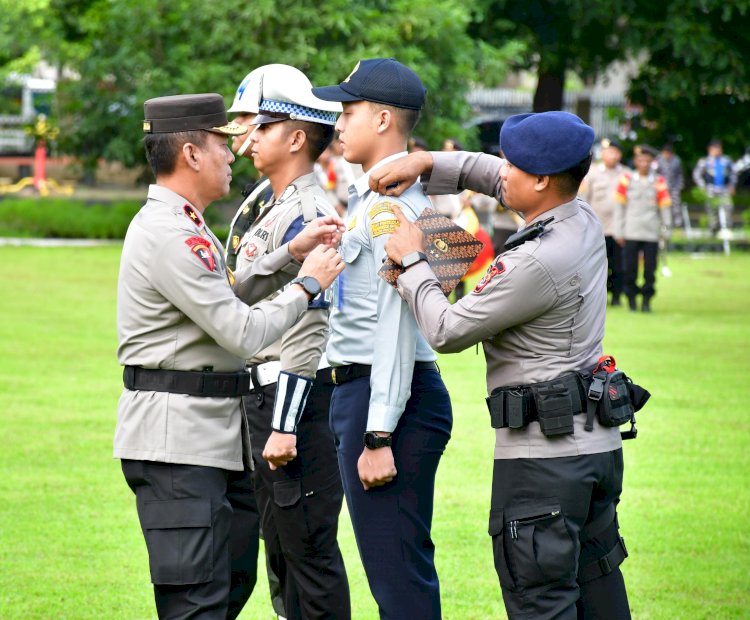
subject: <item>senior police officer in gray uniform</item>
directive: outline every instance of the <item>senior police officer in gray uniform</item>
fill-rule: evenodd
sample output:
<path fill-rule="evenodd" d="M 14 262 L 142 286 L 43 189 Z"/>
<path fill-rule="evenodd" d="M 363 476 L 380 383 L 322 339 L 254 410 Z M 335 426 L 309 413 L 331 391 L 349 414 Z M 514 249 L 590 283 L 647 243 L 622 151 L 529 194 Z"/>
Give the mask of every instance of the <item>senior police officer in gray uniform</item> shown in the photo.
<path fill-rule="evenodd" d="M 346 619 L 351 616 L 347 576 L 337 540 L 338 519 L 344 499 L 328 414 L 332 386 L 314 380 L 327 341 L 329 304 L 323 293 L 312 290 L 317 296 L 309 303 L 309 310 L 283 337 L 248 360 L 254 390 L 245 400 L 256 468 L 254 476 L 256 496 L 262 517 L 263 534 L 269 567 L 278 578 L 287 619 Z M 340 104 L 319 100 L 311 94 L 312 84 L 302 72 L 288 65 L 271 64 L 250 72 L 238 89 L 232 109 L 248 107 L 247 100 L 258 106 L 258 114 L 241 114 L 234 121 L 252 128 L 249 137 L 234 139 L 238 154 L 241 150 L 269 180 L 274 196 L 238 243 L 237 268 L 246 271 L 295 237 L 308 223 L 320 216 L 337 214 L 316 182 L 312 165 L 331 141 Z M 278 291 L 266 299 L 273 299 L 283 291 Z"/>
<path fill-rule="evenodd" d="M 431 203 L 417 183 L 408 188 L 399 199 L 388 199 L 368 188 L 368 175 L 389 162 L 401 162 L 406 155 L 407 142 L 425 100 L 426 89 L 415 72 L 393 59 L 379 58 L 360 61 L 350 75 L 339 85 L 315 88 L 312 93 L 323 99 L 343 102 L 343 112 L 336 124 L 347 161 L 362 164 L 365 174 L 350 187 L 346 232 L 341 243 L 341 254 L 348 267 L 336 283 L 327 356 L 332 365 L 330 376 L 335 385 L 331 405 L 331 426 L 334 431 L 342 479 L 359 552 L 382 620 L 440 619 L 441 615 L 439 581 L 434 562 L 434 544 L 431 538 L 434 486 L 437 467 L 450 436 L 452 414 L 449 396 L 434 362 L 436 356 L 420 333 L 409 309 L 394 289 L 376 274 L 385 257 L 384 242 L 398 224 L 393 211 L 397 204 L 414 220 Z"/>
<path fill-rule="evenodd" d="M 401 217 L 401 226 L 385 246 L 390 257 L 400 264 L 412 264 L 397 281 L 426 338 L 440 352 L 456 352 L 482 341 L 486 358 L 488 392 L 501 399 L 492 423 L 497 429 L 489 532 L 493 539 L 495 562 L 509 618 L 630 618 L 624 582 L 618 566 L 627 554 L 618 532 L 615 510 L 621 491 L 623 468 L 620 431 L 594 420 L 588 431 L 585 401 L 587 395 L 576 371 L 593 370 L 602 354 L 606 301 L 606 255 L 601 225 L 589 205 L 575 196 L 589 165 L 594 132 L 576 116 L 563 112 L 515 115 L 504 122 L 500 138 L 505 160 L 483 154 L 418 153 L 371 176 L 371 187 L 381 190 L 397 182 L 406 185 L 418 174 L 431 173 L 427 190 L 430 194 L 470 189 L 495 196 L 525 217 L 527 227 L 505 245 L 512 248 L 497 258 L 472 293 L 452 306 L 446 300 L 427 262 L 412 259 L 411 254 L 424 248 L 422 233 Z"/>
<path fill-rule="evenodd" d="M 123 247 L 118 288 L 118 359 L 125 368 L 114 443 L 114 456 L 121 459 L 124 476 L 136 496 L 137 509 L 148 551 L 157 610 L 161 618 L 235 618 L 254 588 L 257 557 L 257 512 L 249 483 L 247 431 L 240 396 L 248 392 L 250 376 L 244 369 L 244 360 L 276 340 L 307 311 L 310 295 L 297 284 L 273 300 L 252 308 L 236 296 L 231 285 L 233 275 L 224 265 L 221 244 L 202 220 L 205 207 L 228 192 L 234 158 L 227 146 L 227 136 L 245 133 L 245 128 L 227 121 L 223 100 L 217 93 L 156 98 L 145 102 L 144 146 L 157 183 L 150 186 L 147 202 L 130 224 Z M 322 220 L 286 251 L 299 257 L 311 252 L 299 272 L 327 287 L 343 267 L 333 247 L 312 249 L 322 240 L 333 244 L 339 224 L 333 219 Z M 263 296 L 263 278 L 243 278 L 247 303 L 257 301 L 249 294 L 254 287 Z"/>

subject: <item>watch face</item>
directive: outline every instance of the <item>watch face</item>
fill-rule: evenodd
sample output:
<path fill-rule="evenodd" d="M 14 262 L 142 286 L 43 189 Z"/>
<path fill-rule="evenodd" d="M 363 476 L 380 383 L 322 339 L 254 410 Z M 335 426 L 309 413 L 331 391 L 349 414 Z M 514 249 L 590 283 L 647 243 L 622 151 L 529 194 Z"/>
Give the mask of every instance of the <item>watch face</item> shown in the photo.
<path fill-rule="evenodd" d="M 304 276 L 302 284 L 308 293 L 314 296 L 318 295 L 320 293 L 321 289 L 320 285 L 316 279 L 311 276 Z"/>

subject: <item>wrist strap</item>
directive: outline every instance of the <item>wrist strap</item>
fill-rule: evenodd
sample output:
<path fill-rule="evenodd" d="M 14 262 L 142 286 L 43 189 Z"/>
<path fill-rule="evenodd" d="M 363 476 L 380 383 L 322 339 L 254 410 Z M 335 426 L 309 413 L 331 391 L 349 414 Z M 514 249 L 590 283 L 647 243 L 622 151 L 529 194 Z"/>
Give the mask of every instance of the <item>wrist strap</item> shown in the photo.
<path fill-rule="evenodd" d="M 297 425 L 305 407 L 308 396 L 313 384 L 313 380 L 281 370 L 278 379 L 273 415 L 272 428 L 277 431 L 284 433 L 295 433 Z"/>

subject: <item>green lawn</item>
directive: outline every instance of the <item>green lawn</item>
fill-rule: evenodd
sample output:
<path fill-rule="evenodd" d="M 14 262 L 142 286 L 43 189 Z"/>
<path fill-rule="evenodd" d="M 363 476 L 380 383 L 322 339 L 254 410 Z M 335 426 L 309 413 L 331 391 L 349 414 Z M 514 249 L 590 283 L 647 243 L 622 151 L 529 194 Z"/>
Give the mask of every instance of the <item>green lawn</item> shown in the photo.
<path fill-rule="evenodd" d="M 155 619 L 148 577 L 147 559 L 132 497 L 110 452 L 121 378 L 115 355 L 115 299 L 119 246 L 95 248 L 0 248 L 0 436 L 3 440 L 0 455 L 0 619 Z M 631 555 L 623 566 L 635 619 L 750 618 L 750 455 L 750 363 L 750 256 L 734 254 L 731 258 L 670 256 L 673 278 L 660 278 L 652 316 L 615 308 L 608 318 L 606 349 L 635 380 L 652 390 L 653 399 L 639 417 L 640 438 L 625 445 L 626 477 L 619 521 Z M 472 350 L 439 361 L 454 401 L 454 434 L 439 470 L 434 529 L 446 620 L 504 618 L 487 531 L 493 436 L 483 400 L 485 394 L 483 356 Z M 341 539 L 352 586 L 354 618 L 368 620 L 378 617 L 358 559 L 347 515 L 343 514 Z M 272 619 L 262 567 L 260 582 L 243 619 Z"/>

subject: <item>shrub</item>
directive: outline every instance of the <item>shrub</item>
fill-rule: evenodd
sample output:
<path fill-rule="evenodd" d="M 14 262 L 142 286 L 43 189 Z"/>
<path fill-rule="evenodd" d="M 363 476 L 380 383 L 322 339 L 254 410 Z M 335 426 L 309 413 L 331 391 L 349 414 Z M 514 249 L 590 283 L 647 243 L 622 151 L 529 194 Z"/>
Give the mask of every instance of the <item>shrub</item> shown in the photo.
<path fill-rule="evenodd" d="M 123 239 L 130 222 L 141 206 L 142 202 L 130 201 L 115 202 L 108 204 L 88 204 L 82 201 L 57 198 L 7 198 L 0 201 L 0 235 L 5 236 L 60 238 Z"/>

